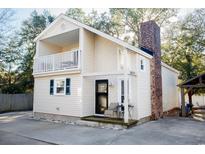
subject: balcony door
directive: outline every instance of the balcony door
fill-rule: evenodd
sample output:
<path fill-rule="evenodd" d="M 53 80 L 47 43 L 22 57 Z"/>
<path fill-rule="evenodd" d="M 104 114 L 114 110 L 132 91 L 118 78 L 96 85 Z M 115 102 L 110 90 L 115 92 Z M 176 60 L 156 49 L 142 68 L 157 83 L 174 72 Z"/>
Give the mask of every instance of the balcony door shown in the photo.
<path fill-rule="evenodd" d="M 96 80 L 96 101 L 95 110 L 96 114 L 104 114 L 104 112 L 107 108 L 108 110 L 108 80 Z"/>

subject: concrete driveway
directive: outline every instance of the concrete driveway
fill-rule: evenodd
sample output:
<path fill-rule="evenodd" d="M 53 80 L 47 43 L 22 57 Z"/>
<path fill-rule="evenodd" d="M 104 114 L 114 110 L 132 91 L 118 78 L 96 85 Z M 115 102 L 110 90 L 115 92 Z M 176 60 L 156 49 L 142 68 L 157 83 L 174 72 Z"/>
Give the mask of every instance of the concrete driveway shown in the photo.
<path fill-rule="evenodd" d="M 199 122 L 191 119 L 185 118 L 167 118 L 161 119 L 157 121 L 153 121 L 125 130 L 119 130 L 96 128 L 88 127 L 84 126 L 80 126 L 61 124 L 43 121 L 38 121 L 31 118 L 32 114 L 31 112 L 18 112 L 12 113 L 0 114 L 0 144 L 87 144 L 126 144 L 155 144 L 175 144 L 205 144 L 205 122 Z"/>

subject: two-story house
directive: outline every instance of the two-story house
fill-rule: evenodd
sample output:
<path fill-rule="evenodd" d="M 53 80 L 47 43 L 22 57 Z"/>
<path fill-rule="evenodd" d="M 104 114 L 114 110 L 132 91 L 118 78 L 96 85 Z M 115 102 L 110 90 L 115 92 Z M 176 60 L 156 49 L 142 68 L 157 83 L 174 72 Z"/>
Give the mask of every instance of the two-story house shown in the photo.
<path fill-rule="evenodd" d="M 36 52 L 34 60 L 33 74 L 35 79 L 34 84 L 34 107 L 33 111 L 35 116 L 42 117 L 54 117 L 60 115 L 70 117 L 82 117 L 92 115 L 99 115 L 104 116 L 105 111 L 108 109 L 110 104 L 115 103 L 123 106 L 123 116 L 125 124 L 130 118 L 138 120 L 149 117 L 156 119 L 162 116 L 164 111 L 167 111 L 179 106 L 178 103 L 178 94 L 177 89 L 178 71 L 163 63 L 160 58 L 161 54 L 160 45 L 160 30 L 154 21 L 149 21 L 141 24 L 141 35 L 138 48 L 125 42 L 61 14 L 35 39 L 36 45 Z M 132 107 L 130 112 L 130 106 Z"/>

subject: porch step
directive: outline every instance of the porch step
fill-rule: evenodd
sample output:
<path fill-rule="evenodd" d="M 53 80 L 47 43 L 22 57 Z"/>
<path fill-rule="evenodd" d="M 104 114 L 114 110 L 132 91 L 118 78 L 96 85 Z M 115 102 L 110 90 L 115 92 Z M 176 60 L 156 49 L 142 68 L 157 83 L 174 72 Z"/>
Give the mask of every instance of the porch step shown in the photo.
<path fill-rule="evenodd" d="M 204 119 L 203 117 L 196 115 L 191 116 L 193 117 L 193 119 L 200 121 L 205 121 L 205 117 Z"/>
<path fill-rule="evenodd" d="M 193 108 L 192 109 L 192 114 L 193 112 L 192 117 L 196 120 L 201 121 L 205 121 L 205 107 L 195 107 Z"/>
<path fill-rule="evenodd" d="M 111 129 L 120 130 L 128 128 L 121 125 L 118 125 L 114 124 L 104 123 L 92 121 L 83 120 L 79 120 L 74 124 L 81 126 L 95 127 L 100 128 L 104 128 Z"/>
<path fill-rule="evenodd" d="M 129 122 L 128 123 L 124 123 L 123 119 L 119 118 L 113 118 L 107 117 L 93 116 L 95 115 L 91 116 L 83 117 L 80 119 L 86 121 L 90 122 L 94 122 L 98 124 L 96 125 L 110 125 L 114 126 L 115 125 L 119 125 L 123 127 L 124 128 L 129 128 L 137 124 L 138 121 L 136 120 L 129 120 Z"/>
<path fill-rule="evenodd" d="M 195 119 L 201 121 L 205 121 L 205 112 L 203 111 L 204 112 L 198 111 L 194 111 L 193 115 L 191 116 Z"/>
<path fill-rule="evenodd" d="M 193 114 L 204 114 L 205 116 L 205 110 L 197 109 L 199 110 L 193 110 Z"/>

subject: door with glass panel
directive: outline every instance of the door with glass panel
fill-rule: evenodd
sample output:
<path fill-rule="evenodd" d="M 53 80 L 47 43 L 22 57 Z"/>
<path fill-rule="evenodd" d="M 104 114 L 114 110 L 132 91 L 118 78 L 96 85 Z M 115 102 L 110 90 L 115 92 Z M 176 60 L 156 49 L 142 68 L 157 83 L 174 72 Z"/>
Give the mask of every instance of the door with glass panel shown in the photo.
<path fill-rule="evenodd" d="M 107 108 L 108 110 L 108 80 L 96 80 L 96 101 L 95 110 L 96 114 L 104 114 L 104 112 Z"/>

